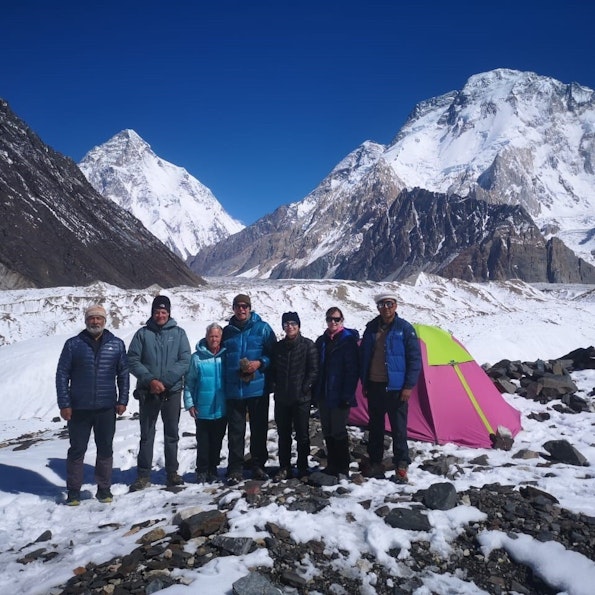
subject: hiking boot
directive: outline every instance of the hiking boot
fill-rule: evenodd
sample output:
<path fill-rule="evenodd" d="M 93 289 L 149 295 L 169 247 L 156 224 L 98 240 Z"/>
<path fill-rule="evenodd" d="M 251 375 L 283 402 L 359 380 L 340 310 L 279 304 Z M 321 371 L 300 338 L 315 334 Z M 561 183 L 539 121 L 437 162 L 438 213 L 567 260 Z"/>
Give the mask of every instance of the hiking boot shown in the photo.
<path fill-rule="evenodd" d="M 269 477 L 267 473 L 260 467 L 254 467 L 252 470 L 252 479 L 257 480 L 265 481 L 269 479 Z"/>
<path fill-rule="evenodd" d="M 196 483 L 200 484 L 207 483 L 208 481 L 208 477 L 206 472 L 197 472 L 196 475 Z"/>
<path fill-rule="evenodd" d="M 281 467 L 275 476 L 274 475 L 273 481 L 278 482 L 290 479 L 294 476 L 290 467 Z"/>
<path fill-rule="evenodd" d="M 213 483 L 219 481 L 217 470 L 215 467 L 214 469 L 210 469 L 207 474 L 207 480 L 209 483 Z"/>
<path fill-rule="evenodd" d="M 180 486 L 184 485 L 184 481 L 182 477 L 176 472 L 168 473 L 166 483 L 167 487 L 171 487 Z"/>
<path fill-rule="evenodd" d="M 397 469 L 393 478 L 391 478 L 394 483 L 400 484 L 404 484 L 408 483 L 408 468 L 399 466 Z"/>
<path fill-rule="evenodd" d="M 369 468 L 362 471 L 362 475 L 367 478 L 384 479 L 385 477 L 385 470 L 384 466 L 382 462 L 372 463 Z"/>
<path fill-rule="evenodd" d="M 129 492 L 133 492 L 140 491 L 150 486 L 151 484 L 149 477 L 140 476 L 129 486 Z"/>
<path fill-rule="evenodd" d="M 99 488 L 97 491 L 96 497 L 99 502 L 104 503 L 111 503 L 113 500 L 113 496 L 111 492 L 110 488 Z"/>
<path fill-rule="evenodd" d="M 298 469 L 297 478 L 302 482 L 307 482 L 309 478 L 310 473 L 310 469 L 308 468 L 304 468 L 306 469 Z"/>
<path fill-rule="evenodd" d="M 244 481 L 244 479 L 242 471 L 237 470 L 239 471 L 233 471 L 228 473 L 227 478 L 227 483 L 229 486 L 233 486 L 238 484 L 243 481 Z"/>
<path fill-rule="evenodd" d="M 65 504 L 68 506 L 78 506 L 80 503 L 81 498 L 80 491 L 78 490 L 68 490 L 67 497 Z"/>

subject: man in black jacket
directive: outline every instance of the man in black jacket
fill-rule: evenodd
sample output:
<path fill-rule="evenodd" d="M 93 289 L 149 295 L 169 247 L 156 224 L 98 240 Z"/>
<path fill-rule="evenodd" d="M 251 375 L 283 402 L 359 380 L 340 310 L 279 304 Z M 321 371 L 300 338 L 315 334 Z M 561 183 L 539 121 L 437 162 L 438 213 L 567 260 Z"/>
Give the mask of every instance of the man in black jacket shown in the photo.
<path fill-rule="evenodd" d="M 95 469 L 95 477 L 98 488 L 96 498 L 105 503 L 112 502 L 111 481 L 113 461 L 113 442 L 116 414 L 121 415 L 125 412 L 129 393 L 129 369 L 124 342 L 105 329 L 106 311 L 101 305 L 95 305 L 88 308 L 85 313 L 86 329 L 66 341 L 60 356 L 56 374 L 57 401 L 61 417 L 67 421 L 70 443 L 67 458 L 67 504 L 73 506 L 80 504 L 80 491 L 83 480 L 84 458 L 92 429 L 97 451 Z"/>
<path fill-rule="evenodd" d="M 295 430 L 297 446 L 297 460 L 298 476 L 303 480 L 308 474 L 308 457 L 310 453 L 309 420 L 311 397 L 311 390 L 318 373 L 318 354 L 313 342 L 300 334 L 300 320 L 297 312 L 287 312 L 282 315 L 282 324 L 285 335 L 284 339 L 275 344 L 272 361 L 275 407 L 274 415 L 278 433 L 278 449 L 280 468 L 273 480 L 278 481 L 284 480 L 292 477 L 291 456 L 292 430 Z"/>

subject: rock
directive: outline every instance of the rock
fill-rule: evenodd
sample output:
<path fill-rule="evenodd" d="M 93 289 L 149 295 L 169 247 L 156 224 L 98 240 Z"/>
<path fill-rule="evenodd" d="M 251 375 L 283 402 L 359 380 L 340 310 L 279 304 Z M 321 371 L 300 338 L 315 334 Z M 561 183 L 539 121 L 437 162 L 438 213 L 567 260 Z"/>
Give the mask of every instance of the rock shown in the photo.
<path fill-rule="evenodd" d="M 555 440 L 553 441 L 549 441 L 543 444 L 543 448 L 550 454 L 551 458 L 559 462 L 577 466 L 588 466 L 589 464 L 585 456 L 578 451 L 566 440 Z"/>
<path fill-rule="evenodd" d="M 188 540 L 194 537 L 206 535 L 211 535 L 221 530 L 227 521 L 227 516 L 219 510 L 212 510 L 199 513 L 188 518 L 182 521 L 179 527 L 179 531 L 183 538 Z"/>
<path fill-rule="evenodd" d="M 251 573 L 235 581 L 232 586 L 234 595 L 281 595 L 281 590 L 277 588 L 264 576 L 258 572 L 251 572 Z"/>
<path fill-rule="evenodd" d="M 398 507 L 390 511 L 390 512 L 384 519 L 385 522 L 392 527 L 406 530 L 419 531 L 427 531 L 431 530 L 431 525 L 426 514 L 418 510 Z"/>
<path fill-rule="evenodd" d="M 239 538 L 220 536 L 222 535 L 217 535 L 211 539 L 211 543 L 216 547 L 230 554 L 238 556 L 247 554 L 256 549 L 256 545 L 252 538 L 244 537 Z"/>
<path fill-rule="evenodd" d="M 425 506 L 433 510 L 448 510 L 455 507 L 457 504 L 457 493 L 455 487 L 450 482 L 434 483 L 428 488 L 425 491 L 422 501 Z"/>

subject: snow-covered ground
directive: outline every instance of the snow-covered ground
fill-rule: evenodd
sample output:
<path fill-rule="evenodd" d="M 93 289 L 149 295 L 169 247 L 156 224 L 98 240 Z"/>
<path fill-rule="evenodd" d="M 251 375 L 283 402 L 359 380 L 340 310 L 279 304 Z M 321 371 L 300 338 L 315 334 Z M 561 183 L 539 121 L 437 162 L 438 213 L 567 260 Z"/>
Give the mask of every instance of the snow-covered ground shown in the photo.
<path fill-rule="evenodd" d="M 3 388 L 0 400 L 0 593 L 44 594 L 71 577 L 74 569 L 92 561 L 99 563 L 134 550 L 139 534 L 127 534 L 134 523 L 163 518 L 165 505 L 212 508 L 212 486 L 191 485 L 176 495 L 158 488 L 129 494 L 127 485 L 134 479 L 139 433 L 138 422 L 130 418 L 137 405 L 131 397 L 129 409 L 118 424 L 114 445 L 114 502 L 109 506 L 96 502 L 92 474 L 95 452 L 92 439 L 86 457 L 85 499 L 77 509 L 64 506 L 65 459 L 68 443 L 55 401 L 54 374 L 63 341 L 83 328 L 83 308 L 99 300 L 111 312 L 107 327 L 127 342 L 149 315 L 151 300 L 160 288 L 133 291 L 97 284 L 88 287 L 0 291 L 0 373 Z M 423 276 L 408 284 L 337 281 L 268 281 L 211 279 L 207 288 L 177 288 L 163 292 L 172 299 L 172 315 L 188 333 L 192 346 L 203 336 L 207 323 L 224 322 L 230 315 L 233 296 L 239 292 L 251 294 L 253 307 L 281 335 L 281 313 L 292 310 L 300 314 L 303 335 L 314 338 L 324 330 L 324 313 L 332 304 L 343 308 L 347 325 L 363 332 L 365 323 L 375 315 L 374 295 L 389 288 L 399 296 L 399 313 L 409 321 L 437 325 L 453 332 L 481 364 L 506 358 L 529 361 L 559 357 L 576 348 L 592 346 L 595 335 L 595 292 L 592 286 L 530 286 L 520 282 L 473 284 Z M 360 562 L 362 553 L 369 553 L 399 576 L 399 562 L 385 553 L 398 545 L 405 556 L 416 533 L 390 528 L 377 515 L 358 504 L 364 500 L 381 503 L 387 496 L 427 488 L 436 478 L 417 467 L 433 448 L 469 461 L 484 452 L 493 466 L 487 470 L 470 467 L 453 482 L 458 491 L 488 483 L 532 483 L 556 497 L 564 508 L 595 517 L 595 479 L 584 468 L 558 464 L 554 478 L 535 460 L 507 466 L 513 453 L 524 447 L 539 452 L 547 440 L 565 438 L 595 465 L 594 411 L 571 416 L 511 394 L 504 397 L 522 412 L 522 428 L 511 452 L 414 443 L 417 455 L 409 471 L 415 485 L 398 486 L 389 481 L 369 480 L 360 485 L 349 484 L 350 494 L 331 499 L 331 505 L 315 515 L 288 510 L 276 504 L 251 510 L 239 489 L 229 493 L 234 506 L 230 516 L 230 536 L 259 536 L 257 529 L 270 521 L 287 529 L 296 541 L 322 538 L 331 545 L 335 540 L 347 554 L 345 562 L 364 585 L 364 593 L 374 593 L 373 580 Z M 500 547 L 532 567 L 550 585 L 561 592 L 576 595 L 591 593 L 595 578 L 595 562 L 555 544 L 536 542 L 527 535 L 515 540 L 495 531 L 480 536 L 485 549 Z M 232 583 L 254 567 L 273 563 L 265 547 L 250 554 L 220 558 L 186 575 L 191 585 L 170 587 L 166 593 L 231 593 Z M 451 510 L 430 512 L 432 546 L 440 554 L 465 525 L 483 516 L 473 507 L 461 505 Z M 458 577 L 428 574 L 418 595 L 434 592 L 481 593 L 477 586 Z M 59 554 L 47 562 L 38 561 L 25 565 L 16 561 L 39 544 L 32 544 L 47 529 L 53 533 L 48 546 Z M 190 481 L 194 472 L 195 440 L 192 435 L 180 438 L 180 472 Z M 572 375 L 585 399 L 595 385 L 595 370 Z M 154 481 L 163 480 L 162 431 L 157 434 Z M 28 433 L 37 440 L 28 449 L 16 450 L 14 440 Z M 528 414 L 546 410 L 552 415 L 547 425 L 529 418 Z M 183 412 L 180 432 L 194 433 L 193 420 Z M 276 437 L 273 431 L 268 434 L 272 465 L 276 464 Z M 173 531 L 170 518 L 160 524 Z M 225 458 L 219 471 L 224 474 Z"/>

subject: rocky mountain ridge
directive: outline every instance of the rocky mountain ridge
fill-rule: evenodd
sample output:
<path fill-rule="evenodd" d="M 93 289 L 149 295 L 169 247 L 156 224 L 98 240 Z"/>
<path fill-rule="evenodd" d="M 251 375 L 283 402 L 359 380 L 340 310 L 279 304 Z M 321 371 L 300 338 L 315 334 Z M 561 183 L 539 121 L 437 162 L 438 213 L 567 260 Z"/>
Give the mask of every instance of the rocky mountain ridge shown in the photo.
<path fill-rule="evenodd" d="M 14 114 L 5 101 L 0 100 L 0 234 L 0 289 L 84 285 L 100 280 L 123 288 L 144 287 L 157 283 L 164 287 L 183 285 L 199 285 L 204 282 L 149 232 L 138 219 L 95 191 L 73 161 L 50 148 Z"/>
<path fill-rule="evenodd" d="M 350 154 L 302 201 L 284 206 L 218 245 L 205 249 L 189 260 L 191 268 L 206 275 L 233 275 L 264 278 L 333 278 L 398 280 L 422 271 L 483 281 L 518 277 L 525 280 L 552 282 L 562 279 L 592 283 L 595 278 L 595 174 L 595 92 L 576 84 L 569 85 L 535 74 L 501 69 L 471 77 L 463 89 L 418 104 L 389 147 L 367 141 Z M 440 247 L 435 254 L 427 246 Z"/>

